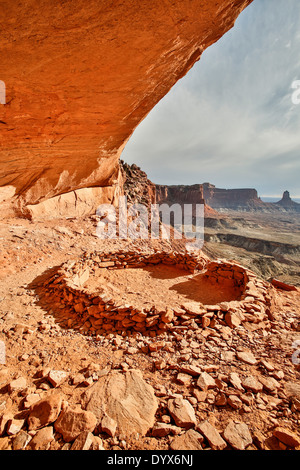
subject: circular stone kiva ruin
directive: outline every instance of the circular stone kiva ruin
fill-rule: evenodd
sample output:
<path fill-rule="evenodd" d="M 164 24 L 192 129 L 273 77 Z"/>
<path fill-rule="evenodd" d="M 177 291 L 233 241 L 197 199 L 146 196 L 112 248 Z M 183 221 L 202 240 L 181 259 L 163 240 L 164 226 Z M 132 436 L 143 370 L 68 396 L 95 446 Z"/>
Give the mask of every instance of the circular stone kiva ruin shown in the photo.
<path fill-rule="evenodd" d="M 257 278 L 254 273 L 233 262 L 223 261 L 210 261 L 202 255 L 170 252 L 153 252 L 149 253 L 116 251 L 107 253 L 85 253 L 78 261 L 68 262 L 60 267 L 58 271 L 44 282 L 39 294 L 40 301 L 62 326 L 78 330 L 83 334 L 96 335 L 114 332 L 120 334 L 132 332 L 139 332 L 145 335 L 156 336 L 168 330 L 184 328 L 214 328 L 218 323 L 225 324 L 232 328 L 237 327 L 243 322 L 259 323 L 267 318 L 270 299 L 269 284 Z"/>

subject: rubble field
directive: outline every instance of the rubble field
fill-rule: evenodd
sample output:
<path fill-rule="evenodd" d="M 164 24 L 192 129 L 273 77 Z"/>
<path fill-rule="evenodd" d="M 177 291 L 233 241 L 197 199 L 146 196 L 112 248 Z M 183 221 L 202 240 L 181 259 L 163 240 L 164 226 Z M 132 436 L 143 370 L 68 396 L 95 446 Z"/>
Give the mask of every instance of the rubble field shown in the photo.
<path fill-rule="evenodd" d="M 5 346 L 5 358 L 0 365 L 0 449 L 92 449 L 99 450 L 272 449 L 285 450 L 300 448 L 299 424 L 300 402 L 299 373 L 299 290 L 288 291 L 276 287 L 234 261 L 214 260 L 200 254 L 197 259 L 188 256 L 178 241 L 166 240 L 99 240 L 96 236 L 95 217 L 80 219 L 54 220 L 41 223 L 20 219 L 0 222 L 0 239 L 2 258 L 0 292 L 0 339 Z M 186 286 L 206 283 L 211 286 L 211 298 L 196 298 L 197 289 Z M 145 289 L 134 283 L 141 271 L 145 277 L 140 279 Z M 153 284 L 147 299 L 147 287 L 152 280 Z"/>

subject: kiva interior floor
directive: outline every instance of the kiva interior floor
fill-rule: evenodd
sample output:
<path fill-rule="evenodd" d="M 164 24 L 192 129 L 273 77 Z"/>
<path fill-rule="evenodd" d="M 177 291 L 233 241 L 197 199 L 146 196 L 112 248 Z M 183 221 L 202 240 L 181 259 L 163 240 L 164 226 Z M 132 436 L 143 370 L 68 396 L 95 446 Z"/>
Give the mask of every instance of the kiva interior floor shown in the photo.
<path fill-rule="evenodd" d="M 191 274 L 186 271 L 173 266 L 169 266 L 161 264 L 157 265 L 138 268 L 118 269 L 100 269 L 90 276 L 85 286 L 88 290 L 96 293 L 106 291 L 116 303 L 124 303 L 129 304 L 137 308 L 147 308 L 155 305 L 158 311 L 167 307 L 179 308 L 187 301 L 195 301 L 207 305 L 212 305 L 217 303 L 226 301 L 239 300 L 242 292 L 237 288 L 230 287 L 219 284 L 213 283 L 202 274 Z"/>

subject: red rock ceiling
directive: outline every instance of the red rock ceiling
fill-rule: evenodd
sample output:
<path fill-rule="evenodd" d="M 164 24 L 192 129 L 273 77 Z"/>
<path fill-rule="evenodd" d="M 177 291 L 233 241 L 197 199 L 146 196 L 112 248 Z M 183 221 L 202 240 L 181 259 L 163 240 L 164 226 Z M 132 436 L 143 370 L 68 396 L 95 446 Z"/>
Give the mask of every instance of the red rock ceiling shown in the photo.
<path fill-rule="evenodd" d="M 2 0 L 0 7 L 0 55 L 1 59 L 0 78 L 6 85 L 6 105 L 0 105 L 0 186 L 12 185 L 26 203 L 33 204 L 58 194 L 85 187 L 110 186 L 117 175 L 119 155 L 136 127 L 156 104 L 200 57 L 202 52 L 233 26 L 238 15 L 253 0 L 88 0 L 29 0 L 25 1 Z"/>

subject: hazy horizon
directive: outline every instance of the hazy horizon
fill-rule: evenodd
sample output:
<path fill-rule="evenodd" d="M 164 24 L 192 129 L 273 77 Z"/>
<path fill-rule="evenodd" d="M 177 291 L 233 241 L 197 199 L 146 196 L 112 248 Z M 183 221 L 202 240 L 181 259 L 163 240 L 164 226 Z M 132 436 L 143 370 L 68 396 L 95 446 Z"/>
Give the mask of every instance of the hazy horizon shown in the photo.
<path fill-rule="evenodd" d="M 201 59 L 170 91 L 155 107 L 136 129 L 120 157 L 128 163 L 135 163 L 143 169 L 153 183 L 171 185 L 181 184 L 188 185 L 208 182 L 222 188 L 255 188 L 261 197 L 282 197 L 283 191 L 288 190 L 293 198 L 300 198 L 299 176 L 300 172 L 300 106 L 292 103 L 292 83 L 300 78 L 300 0 L 255 0 L 239 17 L 234 28 L 204 52 Z"/>

